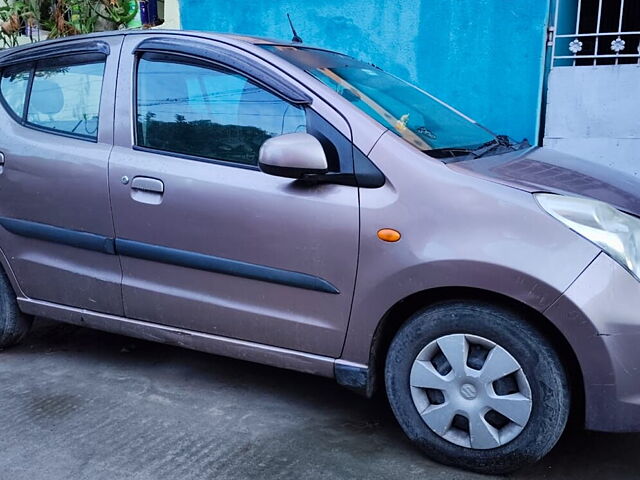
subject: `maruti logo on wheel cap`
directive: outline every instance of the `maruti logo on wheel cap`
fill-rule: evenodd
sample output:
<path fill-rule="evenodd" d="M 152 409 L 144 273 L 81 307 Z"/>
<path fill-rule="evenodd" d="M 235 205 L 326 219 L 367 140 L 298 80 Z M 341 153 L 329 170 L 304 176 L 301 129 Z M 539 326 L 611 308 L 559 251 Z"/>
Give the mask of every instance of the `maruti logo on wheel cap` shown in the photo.
<path fill-rule="evenodd" d="M 474 399 L 477 395 L 477 391 L 475 387 L 471 384 L 465 384 L 461 387 L 460 392 L 463 398 L 470 400 Z"/>

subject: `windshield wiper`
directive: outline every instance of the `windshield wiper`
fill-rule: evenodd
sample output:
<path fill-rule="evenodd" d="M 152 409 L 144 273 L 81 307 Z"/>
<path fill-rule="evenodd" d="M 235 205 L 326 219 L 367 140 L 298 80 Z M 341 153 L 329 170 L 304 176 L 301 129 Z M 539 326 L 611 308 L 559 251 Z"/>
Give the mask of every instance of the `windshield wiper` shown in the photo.
<path fill-rule="evenodd" d="M 500 147 L 511 147 L 512 144 L 508 137 L 503 135 L 498 135 L 496 138 L 470 151 L 470 154 L 474 156 L 474 158 L 479 158 L 488 154 Z"/>
<path fill-rule="evenodd" d="M 520 143 L 513 142 L 505 135 L 498 135 L 493 139 L 474 148 L 458 147 L 444 148 L 429 150 L 426 153 L 433 157 L 442 159 L 451 158 L 453 162 L 458 157 L 465 157 L 479 158 L 487 155 L 499 149 L 513 151 L 529 146 L 527 139 Z M 463 159 L 461 158 L 458 161 Z"/>
<path fill-rule="evenodd" d="M 495 148 L 500 145 L 497 139 L 493 139 L 490 141 L 486 142 L 475 148 L 461 147 L 448 147 L 433 149 L 426 151 L 427 154 L 433 157 L 442 159 L 460 157 L 467 157 L 471 155 L 475 158 Z"/>

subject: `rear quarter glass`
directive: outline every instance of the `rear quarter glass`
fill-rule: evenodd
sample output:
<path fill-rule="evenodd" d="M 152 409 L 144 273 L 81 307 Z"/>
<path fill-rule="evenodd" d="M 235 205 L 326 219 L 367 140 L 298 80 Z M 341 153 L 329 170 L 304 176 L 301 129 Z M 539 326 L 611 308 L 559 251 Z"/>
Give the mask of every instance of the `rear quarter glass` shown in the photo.
<path fill-rule="evenodd" d="M 0 80 L 0 94 L 6 109 L 17 118 L 21 118 L 23 114 L 27 90 L 32 69 L 31 65 L 14 65 L 6 68 L 2 70 Z"/>

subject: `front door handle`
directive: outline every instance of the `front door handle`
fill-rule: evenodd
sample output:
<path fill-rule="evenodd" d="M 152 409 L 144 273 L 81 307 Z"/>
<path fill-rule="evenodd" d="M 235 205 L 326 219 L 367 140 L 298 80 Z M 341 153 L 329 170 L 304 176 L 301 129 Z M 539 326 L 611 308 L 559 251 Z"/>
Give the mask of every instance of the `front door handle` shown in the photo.
<path fill-rule="evenodd" d="M 131 182 L 131 188 L 130 193 L 131 197 L 134 201 L 150 205 L 159 205 L 163 202 L 164 187 L 164 183 L 159 179 L 148 177 L 140 176 L 134 178 Z"/>
<path fill-rule="evenodd" d="M 1 151 L 0 153 L 0 174 L 2 174 L 4 170 L 5 162 L 5 157 L 3 153 Z"/>
<path fill-rule="evenodd" d="M 131 183 L 131 189 L 140 191 L 145 192 L 153 193 L 162 195 L 164 192 L 164 184 L 161 180 L 149 177 L 135 177 Z"/>

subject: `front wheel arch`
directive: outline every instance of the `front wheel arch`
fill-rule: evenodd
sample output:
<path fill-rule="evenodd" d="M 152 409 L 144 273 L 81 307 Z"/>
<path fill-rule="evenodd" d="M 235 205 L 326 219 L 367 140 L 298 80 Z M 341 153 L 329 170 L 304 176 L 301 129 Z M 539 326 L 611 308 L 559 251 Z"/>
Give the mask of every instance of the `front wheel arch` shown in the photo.
<path fill-rule="evenodd" d="M 442 302 L 453 301 L 479 301 L 510 310 L 529 320 L 530 324 L 544 335 L 558 354 L 568 374 L 572 398 L 572 408 L 569 425 L 584 425 L 585 413 L 585 394 L 583 373 L 575 352 L 561 331 L 543 314 L 518 300 L 493 292 L 475 288 L 463 287 L 440 287 L 415 293 L 399 301 L 388 310 L 377 326 L 370 348 L 367 395 L 372 396 L 384 392 L 384 369 L 387 353 L 392 340 L 402 325 L 418 311 Z"/>

